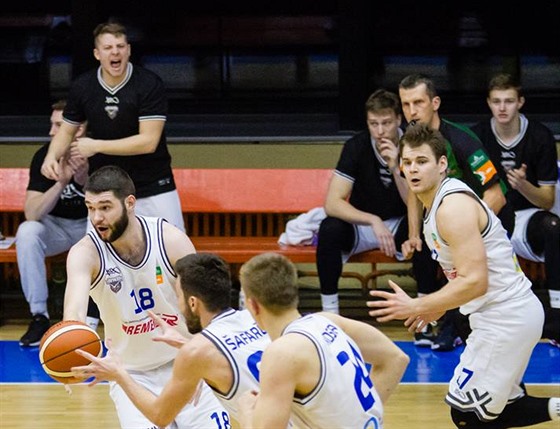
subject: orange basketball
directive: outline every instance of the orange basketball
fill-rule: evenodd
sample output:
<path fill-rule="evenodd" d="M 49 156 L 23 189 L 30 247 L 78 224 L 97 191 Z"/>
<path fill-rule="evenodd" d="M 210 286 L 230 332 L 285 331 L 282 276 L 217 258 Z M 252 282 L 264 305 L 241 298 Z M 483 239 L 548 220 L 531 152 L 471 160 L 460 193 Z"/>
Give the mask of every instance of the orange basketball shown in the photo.
<path fill-rule="evenodd" d="M 64 384 L 77 383 L 85 380 L 76 378 L 72 375 L 71 368 L 75 366 L 87 365 L 91 362 L 74 351 L 81 348 L 95 356 L 101 356 L 103 349 L 100 337 L 97 332 L 81 321 L 66 320 L 57 323 L 51 327 L 42 337 L 39 348 L 39 357 L 41 365 L 47 374 L 52 378 Z"/>

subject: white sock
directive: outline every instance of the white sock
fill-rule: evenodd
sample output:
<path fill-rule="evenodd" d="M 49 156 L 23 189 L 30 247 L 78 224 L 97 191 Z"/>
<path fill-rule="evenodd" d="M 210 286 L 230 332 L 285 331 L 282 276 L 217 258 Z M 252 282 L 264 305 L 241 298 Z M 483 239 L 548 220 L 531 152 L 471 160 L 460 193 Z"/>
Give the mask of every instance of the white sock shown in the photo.
<path fill-rule="evenodd" d="M 549 399 L 548 406 L 548 411 L 552 421 L 560 421 L 560 398 L 556 397 L 553 397 Z"/>
<path fill-rule="evenodd" d="M 549 291 L 550 303 L 551 308 L 560 309 L 560 290 L 554 290 L 550 289 Z"/>
<path fill-rule="evenodd" d="M 328 295 L 321 294 L 321 299 L 322 307 L 323 311 L 339 314 L 339 299 L 338 294 L 334 294 Z"/>
<path fill-rule="evenodd" d="M 86 318 L 86 323 L 88 326 L 94 330 L 98 330 L 97 329 L 99 323 L 99 320 L 100 319 L 88 316 Z"/>

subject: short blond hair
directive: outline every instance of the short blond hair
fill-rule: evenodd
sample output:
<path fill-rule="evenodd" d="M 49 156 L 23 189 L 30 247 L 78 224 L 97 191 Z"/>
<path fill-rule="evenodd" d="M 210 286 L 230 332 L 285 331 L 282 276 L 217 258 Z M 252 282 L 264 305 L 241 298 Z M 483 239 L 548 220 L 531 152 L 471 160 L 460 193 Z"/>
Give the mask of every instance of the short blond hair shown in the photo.
<path fill-rule="evenodd" d="M 125 26 L 117 22 L 105 22 L 107 23 L 102 23 L 96 26 L 93 32 L 94 42 L 95 46 L 99 37 L 104 34 L 111 34 L 116 37 L 120 37 L 122 36 L 127 40 L 127 31 Z"/>
<path fill-rule="evenodd" d="M 243 265 L 240 270 L 240 281 L 247 298 L 251 298 L 257 301 L 272 313 L 277 314 L 289 309 L 296 308 L 299 303 L 297 270 L 295 266 L 289 259 L 282 255 L 275 253 L 263 253 L 252 258 Z"/>

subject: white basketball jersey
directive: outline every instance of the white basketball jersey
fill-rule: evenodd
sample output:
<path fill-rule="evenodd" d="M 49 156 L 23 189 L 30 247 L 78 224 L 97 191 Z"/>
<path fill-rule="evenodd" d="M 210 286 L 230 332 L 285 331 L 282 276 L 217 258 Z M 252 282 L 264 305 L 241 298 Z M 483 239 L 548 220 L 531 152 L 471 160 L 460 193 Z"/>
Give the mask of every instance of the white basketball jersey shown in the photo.
<path fill-rule="evenodd" d="M 439 262 L 448 280 L 455 278 L 457 274 L 448 244 L 439 236 L 435 216 L 436 211 L 445 196 L 454 193 L 468 193 L 481 204 L 488 216 L 488 223 L 481 233 L 485 248 L 488 265 L 489 279 L 487 293 L 459 307 L 462 314 L 468 314 L 481 309 L 483 306 L 503 302 L 524 294 L 531 288 L 531 283 L 523 273 L 520 267 L 512 246 L 507 234 L 500 221 L 488 207 L 468 186 L 458 179 L 446 178 L 441 184 L 436 194 L 432 205 L 424 220 L 424 234 L 426 242 L 431 250 L 432 258 Z"/>
<path fill-rule="evenodd" d="M 177 276 L 165 252 L 162 230 L 163 219 L 157 218 L 137 216 L 143 229 L 147 243 L 146 253 L 139 265 L 133 266 L 122 260 L 110 243 L 103 242 L 94 230 L 87 233 L 97 248 L 100 259 L 100 272 L 92 284 L 90 294 L 98 306 L 105 331 L 105 338 L 112 339 L 112 347 L 120 354 L 127 370 L 148 370 L 173 360 L 178 350 L 162 342 L 155 342 L 151 339 L 160 334 L 156 332 L 157 327 L 148 315 L 147 310 L 153 311 L 171 325 L 176 326 L 184 336 L 190 336 L 183 317 L 178 307 L 178 300 L 173 286 Z"/>
<path fill-rule="evenodd" d="M 297 428 L 377 429 L 382 428 L 383 405 L 373 384 L 360 350 L 354 341 L 329 319 L 316 314 L 311 314 L 300 318 L 289 324 L 282 334 L 297 333 L 305 336 L 313 342 L 320 358 L 321 368 L 319 382 L 313 391 L 308 396 L 294 398 L 292 409 L 292 421 Z"/>
<path fill-rule="evenodd" d="M 270 342 L 270 338 L 267 333 L 259 328 L 247 309 L 240 311 L 230 309 L 215 317 L 209 325 L 201 333 L 216 345 L 228 360 L 233 371 L 233 383 L 231 389 L 224 393 L 213 391 L 231 415 L 237 416 L 237 397 L 248 390 L 258 390 L 258 383 L 259 377 L 258 366 L 261 360 L 263 351 Z"/>

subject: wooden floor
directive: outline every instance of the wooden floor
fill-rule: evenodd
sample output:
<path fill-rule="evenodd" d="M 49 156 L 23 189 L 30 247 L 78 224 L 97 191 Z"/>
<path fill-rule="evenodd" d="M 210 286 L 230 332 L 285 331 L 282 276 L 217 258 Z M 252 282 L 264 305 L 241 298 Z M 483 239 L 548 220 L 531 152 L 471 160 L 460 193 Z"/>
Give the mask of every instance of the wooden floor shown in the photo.
<path fill-rule="evenodd" d="M 71 386 L 72 394 L 67 393 L 62 384 L 1 384 L 0 389 L 0 429 L 27 429 L 31 428 L 54 429 L 69 427 L 77 429 L 86 428 L 118 428 L 119 426 L 113 404 L 108 394 L 108 386 L 104 384 L 91 387 L 84 385 Z M 409 429 L 414 428 L 447 429 L 454 428 L 449 416 L 449 407 L 442 401 L 447 389 L 446 384 L 414 384 L 400 385 L 385 407 L 385 429 Z M 18 340 L 26 328 L 23 324 L 9 324 L 0 327 L 0 340 Z M 529 385 L 528 390 L 533 396 L 560 396 L 560 385 Z M 411 336 L 397 325 L 384 327 L 384 331 L 395 340 L 408 340 Z M 560 424 L 550 422 L 532 427 L 542 429 L 560 429 Z"/>

